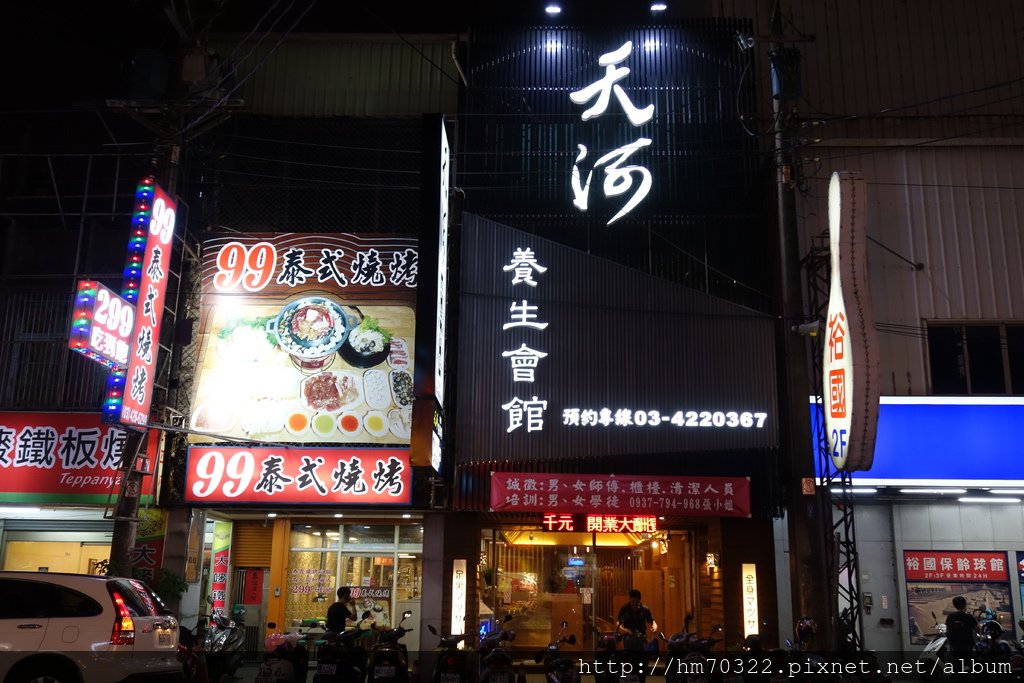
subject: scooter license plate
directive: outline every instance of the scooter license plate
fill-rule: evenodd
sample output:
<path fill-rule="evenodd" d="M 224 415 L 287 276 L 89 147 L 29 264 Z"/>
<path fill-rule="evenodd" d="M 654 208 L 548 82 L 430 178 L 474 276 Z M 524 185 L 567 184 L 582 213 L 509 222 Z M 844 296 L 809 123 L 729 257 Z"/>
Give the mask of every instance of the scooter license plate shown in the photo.
<path fill-rule="evenodd" d="M 335 675 L 337 671 L 337 663 L 322 663 L 318 665 L 317 674 L 331 675 Z"/>
<path fill-rule="evenodd" d="M 462 683 L 461 679 L 461 675 L 458 673 L 441 673 L 439 683 Z"/>
<path fill-rule="evenodd" d="M 396 666 L 374 666 L 374 678 L 394 678 L 396 671 Z"/>

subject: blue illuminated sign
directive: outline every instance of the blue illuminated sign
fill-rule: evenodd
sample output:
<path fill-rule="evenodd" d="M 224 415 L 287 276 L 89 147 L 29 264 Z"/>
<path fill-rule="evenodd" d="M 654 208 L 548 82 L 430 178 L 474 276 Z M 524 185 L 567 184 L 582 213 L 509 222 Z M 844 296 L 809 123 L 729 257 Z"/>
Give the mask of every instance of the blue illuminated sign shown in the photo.
<path fill-rule="evenodd" d="M 950 397 L 932 396 L 912 397 L 881 397 L 873 467 L 868 471 L 851 473 L 855 485 L 881 486 L 892 485 L 1024 486 L 1024 459 L 1017 457 L 1013 449 L 1024 421 L 1024 397 Z M 820 413 L 812 403 L 810 407 L 814 434 L 820 429 Z"/>
<path fill-rule="evenodd" d="M 568 566 L 573 567 L 581 567 L 585 565 L 585 558 L 578 556 L 570 556 L 568 559 Z"/>

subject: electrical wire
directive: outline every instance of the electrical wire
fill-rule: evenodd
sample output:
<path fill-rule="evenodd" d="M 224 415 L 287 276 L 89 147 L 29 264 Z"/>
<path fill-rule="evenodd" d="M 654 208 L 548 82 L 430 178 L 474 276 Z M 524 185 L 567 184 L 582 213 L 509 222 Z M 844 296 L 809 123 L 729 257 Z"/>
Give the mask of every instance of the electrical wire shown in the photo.
<path fill-rule="evenodd" d="M 311 0 L 308 4 L 282 36 L 248 73 L 228 92 L 205 112 L 179 131 L 179 135 L 183 135 L 210 116 L 213 112 L 231 97 L 266 61 L 289 36 L 298 24 L 315 5 L 317 0 Z"/>

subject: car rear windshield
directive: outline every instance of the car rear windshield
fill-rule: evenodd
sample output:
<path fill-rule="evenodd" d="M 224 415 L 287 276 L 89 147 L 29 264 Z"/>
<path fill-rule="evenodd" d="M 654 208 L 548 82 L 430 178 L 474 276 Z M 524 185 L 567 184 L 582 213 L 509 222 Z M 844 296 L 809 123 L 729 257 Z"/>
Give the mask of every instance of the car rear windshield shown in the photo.
<path fill-rule="evenodd" d="M 162 602 L 143 582 L 133 579 L 128 580 L 116 579 L 109 582 L 111 590 L 117 591 L 123 599 L 125 604 L 132 616 L 159 616 L 169 613 Z"/>

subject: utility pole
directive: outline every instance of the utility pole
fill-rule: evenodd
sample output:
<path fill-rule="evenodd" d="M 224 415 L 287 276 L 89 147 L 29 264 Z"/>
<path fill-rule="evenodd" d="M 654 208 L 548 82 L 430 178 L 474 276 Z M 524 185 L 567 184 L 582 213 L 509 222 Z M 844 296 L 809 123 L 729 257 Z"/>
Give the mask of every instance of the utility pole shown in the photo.
<path fill-rule="evenodd" d="M 818 624 L 817 646 L 834 650 L 834 596 L 830 595 L 825 534 L 832 524 L 824 517 L 829 509 L 822 505 L 815 483 L 814 463 L 816 456 L 812 449 L 809 398 L 813 388 L 809 380 L 806 340 L 792 329 L 804 318 L 795 190 L 800 171 L 795 151 L 797 146 L 795 104 L 801 95 L 799 50 L 786 44 L 783 28 L 780 0 L 775 0 L 771 25 L 771 47 L 769 53 L 776 129 L 774 148 L 777 175 L 779 315 L 776 333 L 780 367 L 780 397 L 789 414 L 783 424 L 781 447 L 786 483 L 787 514 L 790 554 L 790 574 L 794 624 L 803 617 L 812 617 Z"/>

